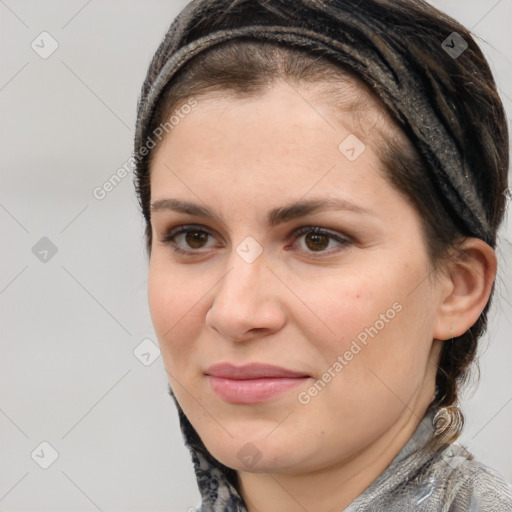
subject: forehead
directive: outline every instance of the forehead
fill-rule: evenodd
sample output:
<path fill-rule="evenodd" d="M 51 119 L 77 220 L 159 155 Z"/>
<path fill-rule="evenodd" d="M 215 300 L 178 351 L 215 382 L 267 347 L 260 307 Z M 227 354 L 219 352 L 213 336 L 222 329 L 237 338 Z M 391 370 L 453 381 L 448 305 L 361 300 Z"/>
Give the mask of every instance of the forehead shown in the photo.
<path fill-rule="evenodd" d="M 180 148 L 199 143 L 192 154 L 186 156 L 197 159 L 206 151 L 210 157 L 215 146 L 225 159 L 240 157 L 248 163 L 253 158 L 263 159 L 267 155 L 275 158 L 280 150 L 294 151 L 298 158 L 301 154 L 301 148 L 307 148 L 309 154 L 337 149 L 342 136 L 352 134 L 375 150 L 383 133 L 391 134 L 394 127 L 378 101 L 372 97 L 365 85 L 345 78 L 341 76 L 338 84 L 324 83 L 319 84 L 305 83 L 301 85 L 278 81 L 259 94 L 244 96 L 227 91 L 216 91 L 196 98 L 199 105 L 185 115 L 167 117 L 179 121 L 179 125 L 175 125 L 165 140 L 154 152 L 152 161 L 163 146 L 167 146 L 167 151 L 180 152 Z M 253 148 L 265 146 L 265 153 L 254 154 Z"/>
<path fill-rule="evenodd" d="M 281 82 L 261 95 L 245 98 L 222 95 L 217 95 L 200 98 L 197 107 L 181 119 L 157 150 L 153 159 L 155 163 L 165 158 L 192 166 L 210 167 L 216 165 L 219 172 L 237 166 L 239 176 L 247 169 L 275 164 L 282 169 L 285 164 L 294 166 L 297 170 L 322 162 L 331 161 L 339 157 L 339 144 L 353 132 L 350 112 L 339 113 L 329 104 L 316 97 L 314 90 L 292 86 Z M 372 146 L 369 137 L 363 140 L 366 146 Z"/>
<path fill-rule="evenodd" d="M 391 188 L 382 176 L 380 161 L 371 138 L 359 138 L 351 129 L 351 113 L 334 112 L 332 106 L 315 97 L 315 91 L 295 88 L 282 84 L 257 97 L 245 98 L 214 96 L 200 100 L 196 108 L 179 122 L 156 150 L 151 169 L 151 197 L 153 201 L 172 196 L 195 200 L 199 198 L 209 204 L 232 203 L 257 210 L 264 205 L 268 208 L 305 197 L 334 197 L 341 194 L 345 197 L 354 197 L 356 203 L 365 203 L 368 208 Z M 392 198 L 381 198 L 377 201 L 383 205 Z"/>

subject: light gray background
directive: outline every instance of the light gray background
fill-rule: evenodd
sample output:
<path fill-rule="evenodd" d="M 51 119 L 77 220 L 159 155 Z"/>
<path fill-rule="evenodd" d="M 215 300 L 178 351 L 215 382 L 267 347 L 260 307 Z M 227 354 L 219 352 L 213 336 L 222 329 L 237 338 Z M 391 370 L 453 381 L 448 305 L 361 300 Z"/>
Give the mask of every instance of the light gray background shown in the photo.
<path fill-rule="evenodd" d="M 130 175 L 102 200 L 95 199 L 91 191 L 102 184 L 130 157 L 137 98 L 150 59 L 170 23 L 187 1 L 171 0 L 44 1 L 0 0 L 0 102 L 1 150 L 0 215 L 2 248 L 0 282 L 1 331 L 0 384 L 0 509 L 4 511 L 185 511 L 199 501 L 189 455 L 183 445 L 175 410 L 167 391 L 167 380 L 160 357 L 146 367 L 134 355 L 133 350 L 146 338 L 155 341 L 146 299 L 146 260 L 143 248 L 143 228 Z M 468 420 L 463 440 L 483 461 L 512 481 L 512 284 L 512 225 L 509 212 L 499 251 L 502 266 L 481 362 L 482 378 L 478 390 L 463 401 Z M 475 30 L 495 72 L 510 119 L 512 105 L 511 24 L 511 0 L 437 0 L 432 3 Z M 49 32 L 60 46 L 51 56 L 44 60 L 30 46 L 43 30 Z M 43 237 L 49 238 L 59 251 L 45 263 L 34 255 L 31 248 Z M 30 456 L 43 463 L 51 455 L 42 442 L 49 442 L 60 455 L 48 469 L 42 469 Z"/>

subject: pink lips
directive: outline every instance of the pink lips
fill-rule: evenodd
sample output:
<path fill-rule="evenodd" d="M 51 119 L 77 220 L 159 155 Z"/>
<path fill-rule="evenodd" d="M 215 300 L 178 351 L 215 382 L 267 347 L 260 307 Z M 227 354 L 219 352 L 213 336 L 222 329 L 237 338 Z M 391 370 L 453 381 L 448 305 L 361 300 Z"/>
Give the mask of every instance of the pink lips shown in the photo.
<path fill-rule="evenodd" d="M 250 404 L 263 402 L 300 384 L 310 377 L 309 375 L 270 365 L 255 363 L 237 367 L 229 363 L 221 363 L 212 366 L 205 372 L 214 392 L 228 402 L 240 404 Z"/>

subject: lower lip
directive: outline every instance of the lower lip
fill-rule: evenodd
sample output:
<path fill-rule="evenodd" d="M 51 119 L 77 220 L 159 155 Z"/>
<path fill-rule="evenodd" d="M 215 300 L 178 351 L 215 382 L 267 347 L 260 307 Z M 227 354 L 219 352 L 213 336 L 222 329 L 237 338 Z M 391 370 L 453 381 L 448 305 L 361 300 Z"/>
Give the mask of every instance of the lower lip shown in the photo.
<path fill-rule="evenodd" d="M 239 380 L 213 376 L 208 376 L 211 386 L 215 393 L 228 402 L 240 404 L 251 404 L 264 402 L 299 385 L 304 383 L 309 377 L 291 378 L 263 378 Z"/>

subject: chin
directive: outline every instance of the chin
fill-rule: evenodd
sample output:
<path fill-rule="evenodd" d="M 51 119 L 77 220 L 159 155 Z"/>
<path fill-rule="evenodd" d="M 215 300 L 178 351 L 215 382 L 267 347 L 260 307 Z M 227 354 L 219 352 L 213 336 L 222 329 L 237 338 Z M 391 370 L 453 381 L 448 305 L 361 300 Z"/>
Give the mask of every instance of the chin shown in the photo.
<path fill-rule="evenodd" d="M 238 471 L 252 472 L 257 473 L 264 472 L 283 473 L 290 474 L 313 470 L 315 463 L 315 451 L 311 444 L 308 449 L 298 438 L 294 439 L 288 432 L 283 432 L 271 440 L 272 434 L 267 438 L 263 436 L 255 436 L 228 438 L 221 444 L 219 438 L 213 439 L 203 438 L 204 443 L 210 453 L 224 465 Z"/>

